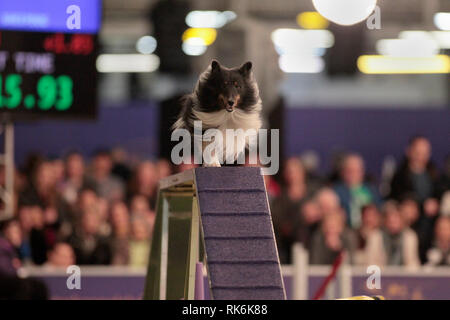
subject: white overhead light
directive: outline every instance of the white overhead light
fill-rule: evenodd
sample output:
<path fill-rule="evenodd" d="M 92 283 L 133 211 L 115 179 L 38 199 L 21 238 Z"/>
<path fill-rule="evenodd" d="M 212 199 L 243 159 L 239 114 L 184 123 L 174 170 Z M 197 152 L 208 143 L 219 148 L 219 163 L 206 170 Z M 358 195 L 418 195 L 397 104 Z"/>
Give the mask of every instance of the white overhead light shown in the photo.
<path fill-rule="evenodd" d="M 286 73 L 319 73 L 324 70 L 325 64 L 323 58 L 319 57 L 300 57 L 296 55 L 285 54 L 279 57 L 279 66 L 282 71 Z"/>
<path fill-rule="evenodd" d="M 159 57 L 153 54 L 102 54 L 98 56 L 96 62 L 96 66 L 98 71 L 104 73 L 126 73 L 147 72 L 151 72 L 155 71 L 159 68 L 160 62 Z"/>
<path fill-rule="evenodd" d="M 431 31 L 430 33 L 431 35 L 438 44 L 439 45 L 441 49 L 450 49 L 450 31 Z"/>
<path fill-rule="evenodd" d="M 231 11 L 226 11 L 222 12 L 218 11 L 202 11 L 196 10 L 198 11 L 193 11 L 188 13 L 186 17 L 185 21 L 187 25 L 193 28 L 220 28 L 229 22 L 236 18 L 236 14 Z"/>
<path fill-rule="evenodd" d="M 377 0 L 312 0 L 315 8 L 322 16 L 331 21 L 341 25 L 352 25 L 360 22 L 364 20 L 372 13 L 375 8 Z"/>
<path fill-rule="evenodd" d="M 434 15 L 434 23 L 437 28 L 441 30 L 450 30 L 450 12 L 439 12 Z"/>
<path fill-rule="evenodd" d="M 334 35 L 330 31 L 326 30 L 313 30 L 291 29 L 284 28 L 280 29 L 277 29 L 271 33 L 271 38 L 277 50 L 281 50 L 284 52 L 296 52 L 305 48 L 331 48 L 334 44 Z"/>
<path fill-rule="evenodd" d="M 192 37 L 194 38 L 189 38 L 182 42 L 182 49 L 185 54 L 192 56 L 199 56 L 205 53 L 207 49 L 207 47 L 203 39 L 202 38 L 198 38 Z"/>
<path fill-rule="evenodd" d="M 150 54 L 154 52 L 157 46 L 157 42 L 155 38 L 151 36 L 144 36 L 140 38 L 139 38 L 137 42 L 136 43 L 136 49 L 139 53 L 146 54 Z"/>
<path fill-rule="evenodd" d="M 435 40 L 428 38 L 421 39 L 382 39 L 377 41 L 376 46 L 377 52 L 382 55 L 389 56 L 412 57 L 426 57 L 433 56 L 439 53 L 439 47 Z"/>
<path fill-rule="evenodd" d="M 434 40 L 438 45 L 442 49 L 450 49 L 450 31 L 430 31 L 414 30 L 408 31 L 403 31 L 399 33 L 399 38 L 404 39 L 410 39 L 416 41 Z"/>

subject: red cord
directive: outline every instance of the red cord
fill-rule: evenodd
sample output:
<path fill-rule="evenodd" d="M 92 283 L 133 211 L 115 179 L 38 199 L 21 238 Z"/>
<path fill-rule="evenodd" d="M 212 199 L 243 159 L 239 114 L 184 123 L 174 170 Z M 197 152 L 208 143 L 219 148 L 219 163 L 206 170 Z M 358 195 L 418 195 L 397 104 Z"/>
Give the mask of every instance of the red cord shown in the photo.
<path fill-rule="evenodd" d="M 333 263 L 331 272 L 330 273 L 324 280 L 314 296 L 313 300 L 319 300 L 324 294 L 330 282 L 334 279 L 339 268 L 343 261 L 344 253 L 344 251 L 340 251 Z"/>

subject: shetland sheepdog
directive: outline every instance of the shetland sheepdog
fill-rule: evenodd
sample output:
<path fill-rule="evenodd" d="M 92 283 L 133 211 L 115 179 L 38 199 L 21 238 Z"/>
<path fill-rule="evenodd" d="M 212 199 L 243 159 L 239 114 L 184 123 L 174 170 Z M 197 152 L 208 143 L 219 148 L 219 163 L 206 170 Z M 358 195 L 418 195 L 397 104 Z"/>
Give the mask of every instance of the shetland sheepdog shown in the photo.
<path fill-rule="evenodd" d="M 256 133 L 262 124 L 261 115 L 262 103 L 259 94 L 259 90 L 252 71 L 252 62 L 247 62 L 237 68 L 227 68 L 221 65 L 217 60 L 213 60 L 206 70 L 201 74 L 193 92 L 184 96 L 181 101 L 182 108 L 178 118 L 172 129 L 184 128 L 194 133 L 194 121 L 201 121 L 203 131 L 210 129 L 218 129 L 226 137 L 226 129 L 241 129 L 245 131 L 252 128 Z M 240 154 L 244 153 L 249 142 L 247 136 L 244 141 L 235 141 L 232 151 L 226 149 L 225 137 L 222 141 L 223 155 L 226 155 L 226 160 L 214 155 L 209 161 L 203 161 L 203 166 L 221 166 L 222 163 L 236 160 Z M 203 139 L 202 145 L 204 150 L 207 144 Z"/>

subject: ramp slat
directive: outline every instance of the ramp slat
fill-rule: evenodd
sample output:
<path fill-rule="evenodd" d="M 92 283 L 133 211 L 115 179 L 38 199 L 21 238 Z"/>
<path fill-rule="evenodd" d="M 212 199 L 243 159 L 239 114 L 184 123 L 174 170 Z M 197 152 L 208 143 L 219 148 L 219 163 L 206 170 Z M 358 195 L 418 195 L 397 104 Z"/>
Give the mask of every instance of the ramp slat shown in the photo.
<path fill-rule="evenodd" d="M 285 299 L 285 295 L 268 202 L 261 170 L 254 167 L 224 167 L 220 168 L 199 168 L 195 169 L 196 186 L 202 225 L 211 290 L 214 299 Z"/>

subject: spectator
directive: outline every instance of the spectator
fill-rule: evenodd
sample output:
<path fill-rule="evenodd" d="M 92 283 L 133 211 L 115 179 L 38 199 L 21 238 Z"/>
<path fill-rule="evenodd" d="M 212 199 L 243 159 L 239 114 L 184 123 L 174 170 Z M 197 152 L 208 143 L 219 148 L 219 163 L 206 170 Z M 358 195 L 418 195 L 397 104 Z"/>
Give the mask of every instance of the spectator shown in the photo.
<path fill-rule="evenodd" d="M 405 266 L 411 268 L 418 267 L 420 264 L 418 253 L 418 242 L 417 235 L 406 225 L 395 201 L 390 201 L 385 204 L 383 209 L 384 221 L 384 226 L 383 230 L 371 232 L 367 239 L 365 254 L 367 265 L 374 265 L 383 266 L 388 265 Z"/>
<path fill-rule="evenodd" d="M 144 196 L 147 200 L 151 209 L 155 208 L 156 202 L 156 197 L 158 181 L 158 174 L 156 170 L 156 166 L 152 162 L 148 161 L 143 161 L 145 162 L 140 163 L 136 169 L 133 178 L 132 178 L 130 190 L 131 194 L 129 198 L 133 195 L 139 195 Z"/>
<path fill-rule="evenodd" d="M 315 191 L 319 189 L 323 184 L 322 178 L 319 173 L 320 161 L 319 155 L 315 151 L 309 150 L 303 153 L 302 153 L 300 157 L 305 169 L 307 179 L 309 187 L 310 187 L 311 191 Z"/>
<path fill-rule="evenodd" d="M 147 266 L 150 251 L 151 235 L 153 226 L 148 223 L 147 220 L 140 218 L 134 218 L 131 224 L 131 230 L 132 234 L 129 246 L 129 254 L 130 252 L 129 260 L 129 265 L 136 267 L 142 267 Z"/>
<path fill-rule="evenodd" d="M 391 192 L 390 197 L 399 200 L 404 196 L 412 194 L 418 200 L 421 205 L 428 201 L 432 201 L 435 202 L 436 190 L 436 184 L 438 176 L 436 169 L 430 160 L 431 154 L 431 145 L 427 138 L 420 136 L 416 136 L 411 139 L 406 150 L 406 158 L 395 173 L 391 185 Z M 434 215 L 438 212 L 435 211 L 426 210 L 426 215 Z"/>
<path fill-rule="evenodd" d="M 32 227 L 29 236 L 29 240 L 31 248 L 31 257 L 34 264 L 41 265 L 47 260 L 47 250 L 49 247 L 48 239 L 46 237 L 46 231 L 45 218 L 44 211 L 38 206 L 33 206 L 30 211 L 32 223 Z"/>
<path fill-rule="evenodd" d="M 348 154 L 343 160 L 340 175 L 340 181 L 335 185 L 334 189 L 340 199 L 340 203 L 347 215 L 347 220 L 350 226 L 356 229 L 360 227 L 361 223 L 361 210 L 363 206 L 372 203 L 379 206 L 380 202 L 378 193 L 375 187 L 364 182 L 365 171 L 363 159 L 358 154 Z"/>
<path fill-rule="evenodd" d="M 120 178 L 124 184 L 127 184 L 131 178 L 132 172 L 127 163 L 128 154 L 125 150 L 119 147 L 113 149 L 111 153 L 111 157 L 113 162 L 113 166 L 111 172 L 116 176 Z"/>
<path fill-rule="evenodd" d="M 435 227 L 435 239 L 433 247 L 428 250 L 427 255 L 427 265 L 438 266 L 450 266 L 450 217 L 446 216 L 441 216 L 437 221 Z"/>
<path fill-rule="evenodd" d="M 95 189 L 95 185 L 94 181 L 89 178 L 85 175 L 85 165 L 84 160 L 81 154 L 76 152 L 73 152 L 66 155 L 65 166 L 66 177 L 61 189 L 62 195 L 66 202 L 73 206 L 75 205 L 78 200 L 78 196 L 81 190 L 86 189 Z"/>
<path fill-rule="evenodd" d="M 172 167 L 170 163 L 167 159 L 162 158 L 158 160 L 156 164 L 156 169 L 158 176 L 158 181 L 161 179 L 171 175 L 172 173 Z"/>
<path fill-rule="evenodd" d="M 112 265 L 128 265 L 129 261 L 129 251 L 130 229 L 130 217 L 127 206 L 122 202 L 117 202 L 112 205 L 111 210 L 111 222 L 113 231 L 112 248 L 113 255 L 112 260 Z"/>
<path fill-rule="evenodd" d="M 75 233 L 70 237 L 69 242 L 74 249 L 76 256 L 76 260 L 77 264 L 98 265 L 106 265 L 111 263 L 112 255 L 109 240 L 100 234 L 100 227 L 101 221 L 97 212 L 93 211 L 86 211 L 82 213 L 81 222 Z"/>
<path fill-rule="evenodd" d="M 50 269 L 53 268 L 66 268 L 71 265 L 75 265 L 75 254 L 72 247 L 68 243 L 62 242 L 57 242 L 52 249 L 48 254 L 48 260 L 43 266 Z"/>
<path fill-rule="evenodd" d="M 362 208 L 362 222 L 361 226 L 358 231 L 358 249 L 364 249 L 366 245 L 368 238 L 372 232 L 379 230 L 381 223 L 381 216 L 379 211 L 377 207 L 373 204 L 368 204 Z"/>
<path fill-rule="evenodd" d="M 443 171 L 438 181 L 436 191 L 436 195 L 437 195 L 439 199 L 441 199 L 444 193 L 448 192 L 450 189 L 450 154 L 448 154 L 445 159 Z"/>
<path fill-rule="evenodd" d="M 300 212 L 300 218 L 296 227 L 296 241 L 302 243 L 305 248 L 309 248 L 312 235 L 314 234 L 320 225 L 320 222 L 322 218 L 322 213 L 317 203 L 314 198 L 307 200 L 301 205 Z"/>
<path fill-rule="evenodd" d="M 94 156 L 93 163 L 93 167 L 92 176 L 96 184 L 96 190 L 98 195 L 103 198 L 107 199 L 108 201 L 121 200 L 123 199 L 125 190 L 123 184 L 120 179 L 116 178 L 111 172 L 113 163 L 110 153 L 106 151 L 98 151 Z"/>
<path fill-rule="evenodd" d="M 303 200 L 307 197 L 308 193 L 304 168 L 300 160 L 295 157 L 291 157 L 286 161 L 283 172 L 284 185 L 280 196 L 274 199 L 272 206 L 272 212 L 273 222 L 277 239 L 278 249 L 282 263 L 288 263 L 290 260 L 290 248 L 296 238 L 294 226 L 298 223 L 300 208 Z"/>
<path fill-rule="evenodd" d="M 443 194 L 441 201 L 440 210 L 441 214 L 446 216 L 450 216 L 450 190 Z"/>
<path fill-rule="evenodd" d="M 417 232 L 418 230 L 418 222 L 420 214 L 420 210 L 418 204 L 413 197 L 405 197 L 399 204 L 399 209 L 405 223 L 407 227 L 409 227 L 413 230 Z"/>
<path fill-rule="evenodd" d="M 59 158 L 56 157 L 52 159 L 49 162 L 52 167 L 54 183 L 55 183 L 55 187 L 58 189 L 60 188 L 64 180 L 65 172 L 65 165 L 63 160 Z"/>
<path fill-rule="evenodd" d="M 46 161 L 42 161 L 35 165 L 35 168 L 30 177 L 31 182 L 27 188 L 21 193 L 19 201 L 20 204 L 34 205 L 38 205 L 44 208 L 48 206 L 52 206 L 56 205 L 57 196 L 55 175 L 54 174 L 53 167 L 50 162 Z"/>
<path fill-rule="evenodd" d="M 417 226 L 417 230 L 420 243 L 420 257 L 422 262 L 426 262 L 426 253 L 432 244 L 433 237 L 434 225 L 439 209 L 437 182 L 439 177 L 436 169 L 431 160 L 431 145 L 428 139 L 422 136 L 415 136 L 410 141 L 406 150 L 406 157 L 394 176 L 391 185 L 391 197 L 395 199 L 400 199 L 406 195 L 412 195 L 419 204 L 421 209 L 421 212 Z"/>
<path fill-rule="evenodd" d="M 349 263 L 353 263 L 353 257 L 356 247 L 356 240 L 351 230 L 346 228 L 345 220 L 345 216 L 342 209 L 331 213 L 329 213 L 323 217 L 321 228 L 313 235 L 309 252 L 310 252 L 310 264 L 331 265 L 335 260 L 341 251 L 345 251 Z"/>
<path fill-rule="evenodd" d="M 339 199 L 337 195 L 333 189 L 325 187 L 325 188 L 320 189 L 317 193 L 315 197 L 315 200 L 317 203 L 322 216 L 326 215 L 326 214 L 335 212 L 341 209 Z"/>
<path fill-rule="evenodd" d="M 20 228 L 18 231 L 18 225 L 16 221 L 12 220 L 8 221 L 3 221 L 0 225 L 0 275 L 9 275 L 11 276 L 16 274 L 17 269 L 21 266 L 21 262 L 18 255 L 18 248 L 20 245 L 21 239 Z"/>
<path fill-rule="evenodd" d="M 18 257 L 20 257 L 20 249 L 23 243 L 23 237 L 19 222 L 16 220 L 12 220 L 8 222 L 7 222 L 3 229 L 4 238 L 9 241 L 9 242 L 14 248 L 17 253 Z"/>

